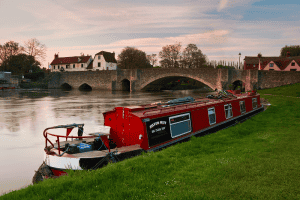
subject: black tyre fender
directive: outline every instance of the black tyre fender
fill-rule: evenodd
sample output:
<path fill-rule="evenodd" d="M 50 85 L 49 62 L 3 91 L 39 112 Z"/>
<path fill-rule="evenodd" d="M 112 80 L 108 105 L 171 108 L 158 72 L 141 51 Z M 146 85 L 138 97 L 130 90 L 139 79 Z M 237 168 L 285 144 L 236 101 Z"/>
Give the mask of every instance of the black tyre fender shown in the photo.
<path fill-rule="evenodd" d="M 36 172 L 35 170 L 35 175 L 33 176 L 32 183 L 35 184 L 41 181 L 43 181 L 45 176 L 52 177 L 53 175 L 52 171 L 51 170 L 46 164 L 44 161 Z"/>

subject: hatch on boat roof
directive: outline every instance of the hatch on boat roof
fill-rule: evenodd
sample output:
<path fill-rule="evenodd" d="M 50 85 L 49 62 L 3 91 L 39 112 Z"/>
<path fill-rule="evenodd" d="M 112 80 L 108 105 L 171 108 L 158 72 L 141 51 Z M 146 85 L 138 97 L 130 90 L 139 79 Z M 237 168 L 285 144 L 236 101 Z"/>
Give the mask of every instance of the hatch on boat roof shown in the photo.
<path fill-rule="evenodd" d="M 100 126 L 99 128 L 99 132 L 91 133 L 87 134 L 89 135 L 93 135 L 98 136 L 99 134 L 102 135 L 110 135 L 110 128 L 112 127 L 108 126 Z"/>
<path fill-rule="evenodd" d="M 142 108 L 142 106 L 137 106 L 133 105 L 131 106 L 127 106 L 125 107 L 131 109 Z"/>

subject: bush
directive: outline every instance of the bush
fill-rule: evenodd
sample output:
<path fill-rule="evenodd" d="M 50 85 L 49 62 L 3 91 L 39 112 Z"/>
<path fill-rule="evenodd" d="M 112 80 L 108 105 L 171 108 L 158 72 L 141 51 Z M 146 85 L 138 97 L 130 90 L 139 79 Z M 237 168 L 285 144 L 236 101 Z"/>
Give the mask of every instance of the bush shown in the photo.
<path fill-rule="evenodd" d="M 31 79 L 31 81 L 35 82 L 41 79 L 44 79 L 45 75 L 45 72 L 36 72 L 32 73 L 29 73 L 24 75 L 24 78 L 29 79 Z"/>

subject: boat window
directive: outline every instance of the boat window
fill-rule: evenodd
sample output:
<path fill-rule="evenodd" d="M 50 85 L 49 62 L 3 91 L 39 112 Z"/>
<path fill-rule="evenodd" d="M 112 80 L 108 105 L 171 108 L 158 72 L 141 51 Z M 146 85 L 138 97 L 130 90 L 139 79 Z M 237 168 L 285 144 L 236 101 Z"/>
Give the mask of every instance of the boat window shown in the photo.
<path fill-rule="evenodd" d="M 209 122 L 210 124 L 211 125 L 216 123 L 215 108 L 213 107 L 214 108 L 209 108 L 208 111 Z"/>
<path fill-rule="evenodd" d="M 258 99 L 254 98 L 253 97 L 252 102 L 253 109 L 256 108 L 257 108 L 257 100 Z"/>
<path fill-rule="evenodd" d="M 245 103 L 245 101 L 240 101 L 240 112 L 242 113 L 246 112 Z"/>
<path fill-rule="evenodd" d="M 226 119 L 231 118 L 233 115 L 232 111 L 232 107 L 231 104 L 228 104 L 224 106 L 225 108 L 225 115 Z"/>
<path fill-rule="evenodd" d="M 183 114 L 175 116 L 169 118 L 170 126 L 171 137 L 173 138 L 185 134 L 189 132 L 191 132 L 191 126 L 190 113 L 185 113 L 187 114 Z"/>

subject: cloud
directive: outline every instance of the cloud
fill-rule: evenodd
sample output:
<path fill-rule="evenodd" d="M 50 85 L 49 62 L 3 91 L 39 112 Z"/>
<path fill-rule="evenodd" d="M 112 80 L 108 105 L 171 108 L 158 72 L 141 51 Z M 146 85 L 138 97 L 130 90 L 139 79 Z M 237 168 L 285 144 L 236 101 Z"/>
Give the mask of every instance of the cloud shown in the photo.
<path fill-rule="evenodd" d="M 4 1 L 0 8 L 0 18 L 4 19 L 1 25 L 2 29 L 0 40 L 0 44 L 12 40 L 20 43 L 34 37 L 48 47 L 48 61 L 52 62 L 54 53 L 60 52 L 60 56 L 79 56 L 81 52 L 93 55 L 101 50 L 119 53 L 125 46 L 133 46 L 148 53 L 158 53 L 163 46 L 180 42 L 184 49 L 189 42 L 195 44 L 210 58 L 235 58 L 240 51 L 244 55 L 257 55 L 258 51 L 265 55 L 279 55 L 280 49 L 285 45 L 298 44 L 300 40 L 299 31 L 299 21 L 296 20 L 299 15 L 293 5 L 294 20 L 287 20 L 291 18 L 282 17 L 284 13 L 279 12 L 275 15 L 263 15 L 267 18 L 254 17 L 253 13 L 258 11 L 263 12 L 270 7 L 261 6 L 259 11 L 255 2 L 259 0 L 241 0 L 237 1 L 227 0 L 200 0 L 196 1 L 168 0 L 164 1 L 154 0 L 150 2 L 140 1 L 91 1 L 69 0 L 42 0 L 37 4 L 35 0 L 27 0 L 23 1 Z M 273 5 L 281 10 L 281 6 Z"/>
<path fill-rule="evenodd" d="M 225 8 L 227 7 L 228 1 L 229 0 L 221 0 L 219 4 L 218 9 L 219 12 Z"/>
<path fill-rule="evenodd" d="M 228 36 L 231 32 L 227 30 L 213 30 L 211 31 L 207 31 L 203 33 L 191 34 L 180 35 L 175 37 L 151 38 L 139 38 L 133 39 L 121 40 L 104 45 L 89 45 L 83 46 L 61 47 L 49 48 L 47 54 L 48 58 L 47 59 L 52 61 L 54 53 L 61 52 L 60 55 L 62 57 L 76 56 L 83 52 L 90 55 L 94 56 L 94 54 L 102 50 L 111 52 L 115 51 L 117 56 L 126 46 L 134 47 L 146 52 L 148 54 L 154 53 L 158 54 L 161 50 L 163 46 L 170 45 L 180 42 L 183 50 L 186 46 L 191 43 L 196 44 L 200 48 L 199 44 L 203 46 L 212 46 L 225 44 L 228 39 Z M 211 48 L 212 52 L 217 52 L 213 50 Z"/>

